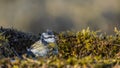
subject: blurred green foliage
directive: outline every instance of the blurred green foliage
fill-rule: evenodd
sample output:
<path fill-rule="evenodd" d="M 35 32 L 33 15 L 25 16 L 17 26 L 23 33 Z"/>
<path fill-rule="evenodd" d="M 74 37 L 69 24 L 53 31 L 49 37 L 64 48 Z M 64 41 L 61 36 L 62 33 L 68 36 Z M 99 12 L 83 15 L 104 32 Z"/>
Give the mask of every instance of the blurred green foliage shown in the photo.
<path fill-rule="evenodd" d="M 58 38 L 57 42 L 59 51 L 59 53 L 58 55 L 54 55 L 49 57 L 41 57 L 36 60 L 34 60 L 26 57 L 25 56 L 23 60 L 21 60 L 16 57 L 16 60 L 13 62 L 10 61 L 10 58 L 5 58 L 0 61 L 0 65 L 1 67 L 18 68 L 40 68 L 38 67 L 48 68 L 52 67 L 53 68 L 81 68 L 79 67 L 84 68 L 110 68 L 114 67 L 115 68 L 120 67 L 120 32 L 116 27 L 114 30 L 115 34 L 113 35 L 107 35 L 103 33 L 99 33 L 99 31 L 91 31 L 88 27 L 87 29 L 83 29 L 82 31 L 75 32 L 69 31 L 58 33 L 56 33 L 56 34 Z M 2 40 L 6 40 L 7 38 L 5 39 L 0 33 L 0 41 Z M 24 44 L 28 44 L 26 41 Z M 36 39 L 38 38 L 34 38 L 32 39 Z"/>

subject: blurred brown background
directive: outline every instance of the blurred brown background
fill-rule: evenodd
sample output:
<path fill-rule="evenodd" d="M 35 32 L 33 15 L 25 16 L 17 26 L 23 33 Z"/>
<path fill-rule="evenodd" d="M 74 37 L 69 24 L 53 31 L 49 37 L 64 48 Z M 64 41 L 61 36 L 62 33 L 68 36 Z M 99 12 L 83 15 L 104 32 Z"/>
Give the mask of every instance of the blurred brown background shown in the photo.
<path fill-rule="evenodd" d="M 59 31 L 72 30 L 76 30 L 74 31 L 80 30 L 87 27 L 91 27 L 89 28 L 95 30 L 100 30 L 104 31 L 108 33 L 112 33 L 114 28 L 115 27 L 116 27 L 120 28 L 120 0 L 0 0 L 0 26 L 5 26 L 3 27 L 12 28 L 10 27 L 16 28 L 19 30 L 30 32 L 37 33 L 41 32 L 47 29 L 51 29 L 55 31 Z"/>

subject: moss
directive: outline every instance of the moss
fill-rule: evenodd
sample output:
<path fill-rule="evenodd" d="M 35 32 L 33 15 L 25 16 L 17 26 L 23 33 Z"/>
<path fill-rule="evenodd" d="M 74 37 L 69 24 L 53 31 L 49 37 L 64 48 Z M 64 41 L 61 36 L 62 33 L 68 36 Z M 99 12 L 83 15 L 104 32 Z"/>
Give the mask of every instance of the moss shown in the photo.
<path fill-rule="evenodd" d="M 75 32 L 69 31 L 58 33 L 56 33 L 56 34 L 58 38 L 57 43 L 59 51 L 59 54 L 54 56 L 46 57 L 41 57 L 36 60 L 30 59 L 26 57 L 27 58 L 23 60 L 17 59 L 16 60 L 20 61 L 15 63 L 17 64 L 11 64 L 13 63 L 9 62 L 6 63 L 7 60 L 11 60 L 4 58 L 4 59 L 0 61 L 0 65 L 10 67 L 22 67 L 20 68 L 27 67 L 46 67 L 63 68 L 70 67 L 81 68 L 79 67 L 97 68 L 111 68 L 115 66 L 116 65 L 120 65 L 120 46 L 120 31 L 115 28 L 115 34 L 113 35 L 107 35 L 102 33 L 100 34 L 97 33 L 97 31 L 92 31 L 87 28 L 88 29 L 84 29 L 81 31 Z M 26 33 L 12 29 L 2 29 L 4 28 L 0 29 L 0 45 L 1 43 L 0 47 L 7 45 L 10 45 L 16 49 L 16 51 L 18 47 L 19 48 L 18 51 L 20 54 L 19 50 L 23 50 L 24 52 L 25 46 L 30 47 L 30 45 L 39 39 L 39 36 L 32 34 Z"/>

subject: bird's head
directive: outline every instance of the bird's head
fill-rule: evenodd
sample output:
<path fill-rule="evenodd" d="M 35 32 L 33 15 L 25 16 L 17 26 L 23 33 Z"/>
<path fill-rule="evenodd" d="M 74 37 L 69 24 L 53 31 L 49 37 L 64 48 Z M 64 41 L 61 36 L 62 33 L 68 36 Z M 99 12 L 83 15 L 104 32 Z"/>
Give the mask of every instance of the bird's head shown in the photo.
<path fill-rule="evenodd" d="M 41 38 L 42 43 L 46 45 L 47 44 L 52 43 L 56 43 L 56 37 L 53 32 L 54 31 L 48 30 L 46 32 L 42 33 L 40 38 Z"/>
<path fill-rule="evenodd" d="M 48 30 L 46 32 L 41 34 L 41 40 L 44 45 L 48 47 L 49 51 L 54 54 L 58 54 L 58 50 L 56 42 L 57 39 L 53 32 L 54 31 Z"/>

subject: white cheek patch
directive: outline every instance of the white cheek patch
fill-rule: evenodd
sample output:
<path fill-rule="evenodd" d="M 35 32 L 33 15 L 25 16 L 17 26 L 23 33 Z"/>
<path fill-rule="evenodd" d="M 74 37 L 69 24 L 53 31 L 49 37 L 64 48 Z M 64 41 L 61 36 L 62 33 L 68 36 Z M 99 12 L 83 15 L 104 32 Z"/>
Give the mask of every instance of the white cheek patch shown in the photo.
<path fill-rule="evenodd" d="M 50 36 L 48 34 L 44 33 L 42 33 L 42 35 L 44 38 L 48 38 Z"/>
<path fill-rule="evenodd" d="M 49 39 L 44 39 L 46 42 L 51 43 L 55 43 L 56 39 L 55 41 L 55 38 L 47 38 Z"/>

